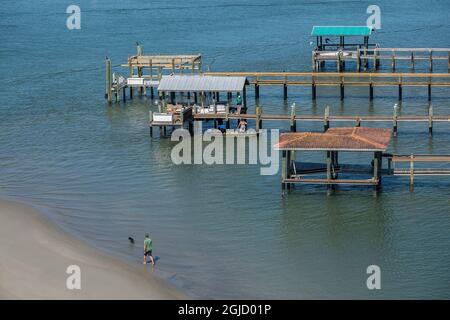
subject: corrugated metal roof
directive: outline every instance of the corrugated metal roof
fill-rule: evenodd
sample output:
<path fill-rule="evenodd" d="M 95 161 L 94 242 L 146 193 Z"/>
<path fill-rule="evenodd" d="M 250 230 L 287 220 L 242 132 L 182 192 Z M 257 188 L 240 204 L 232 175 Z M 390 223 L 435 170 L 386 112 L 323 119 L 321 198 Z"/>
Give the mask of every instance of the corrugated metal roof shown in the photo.
<path fill-rule="evenodd" d="M 372 28 L 365 26 L 314 26 L 312 32 L 312 36 L 370 36 L 372 32 Z"/>
<path fill-rule="evenodd" d="M 280 135 L 279 143 L 275 145 L 275 149 L 284 150 L 339 151 L 385 151 L 389 145 L 391 137 L 391 130 L 382 128 L 371 128 L 355 127 L 353 128 L 333 128 L 324 133 L 301 132 L 285 133 Z"/>
<path fill-rule="evenodd" d="M 238 92 L 242 91 L 246 83 L 246 77 L 220 76 L 189 75 L 188 75 L 170 75 L 166 76 L 162 76 L 157 90 L 163 92 L 202 92 L 200 91 L 209 92 Z"/>

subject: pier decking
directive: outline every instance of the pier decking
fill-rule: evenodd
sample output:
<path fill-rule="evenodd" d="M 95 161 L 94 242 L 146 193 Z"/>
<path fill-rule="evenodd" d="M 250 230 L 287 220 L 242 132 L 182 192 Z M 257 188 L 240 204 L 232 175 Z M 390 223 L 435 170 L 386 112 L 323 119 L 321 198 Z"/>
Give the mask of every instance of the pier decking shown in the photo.
<path fill-rule="evenodd" d="M 283 99 L 288 99 L 288 86 L 302 86 L 311 87 L 311 96 L 314 101 L 317 97 L 317 88 L 322 87 L 336 87 L 340 89 L 340 99 L 345 100 L 345 87 L 364 87 L 368 89 L 369 97 L 370 101 L 374 99 L 374 88 L 379 87 L 393 87 L 398 89 L 398 94 L 399 100 L 403 100 L 403 88 L 408 87 L 422 87 L 427 88 L 428 100 L 432 101 L 432 88 L 437 87 L 450 88 L 450 74 L 444 73 L 355 73 L 333 72 L 205 72 L 204 75 L 225 76 L 242 76 L 248 78 L 250 85 L 254 85 L 255 91 L 255 98 L 259 99 L 261 86 L 283 86 Z"/>

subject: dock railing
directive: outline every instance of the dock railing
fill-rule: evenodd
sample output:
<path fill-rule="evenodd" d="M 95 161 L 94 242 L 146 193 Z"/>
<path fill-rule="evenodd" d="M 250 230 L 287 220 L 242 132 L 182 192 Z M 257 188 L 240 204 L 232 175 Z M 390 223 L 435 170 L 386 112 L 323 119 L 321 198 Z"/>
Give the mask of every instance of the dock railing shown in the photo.
<path fill-rule="evenodd" d="M 439 154 L 434 155 L 430 154 L 420 154 L 416 155 L 413 154 L 409 155 L 393 155 L 392 158 L 393 170 L 392 174 L 398 176 L 409 176 L 410 182 L 410 186 L 413 187 L 414 183 L 414 176 L 450 176 L 450 168 L 418 168 L 414 165 L 417 163 L 425 163 L 446 164 L 450 164 L 450 154 L 439 155 Z M 409 164 L 409 168 L 394 168 L 397 163 Z"/>

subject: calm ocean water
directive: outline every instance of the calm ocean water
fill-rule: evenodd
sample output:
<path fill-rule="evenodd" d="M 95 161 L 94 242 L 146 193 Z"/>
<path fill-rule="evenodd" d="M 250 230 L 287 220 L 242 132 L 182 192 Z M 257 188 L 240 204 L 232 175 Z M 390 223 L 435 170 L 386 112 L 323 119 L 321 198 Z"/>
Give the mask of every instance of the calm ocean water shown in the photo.
<path fill-rule="evenodd" d="M 170 159 L 171 142 L 167 139 L 148 138 L 148 110 L 154 110 L 148 97 L 109 107 L 104 100 L 104 57 L 109 56 L 115 65 L 125 62 L 128 55 L 134 54 L 134 42 L 141 41 L 145 53 L 202 53 L 211 70 L 282 71 L 304 71 L 310 69 L 311 59 L 310 32 L 313 25 L 363 25 L 367 18 L 366 9 L 372 1 L 281 1 L 271 0 L 243 1 L 96 1 L 78 0 L 82 13 L 82 30 L 70 31 L 65 28 L 66 8 L 72 2 L 50 1 L 11 1 L 3 3 L 0 10 L 1 101 L 0 106 L 0 195 L 36 205 L 65 230 L 105 251 L 134 263 L 140 263 L 142 249 L 140 243 L 146 231 L 151 234 L 159 261 L 158 273 L 195 298 L 450 298 L 450 179 L 418 178 L 414 194 L 410 193 L 406 178 L 386 178 L 382 193 L 376 198 L 369 189 L 340 190 L 328 197 L 323 187 L 304 187 L 285 198 L 281 198 L 279 176 L 260 176 L 257 166 L 174 166 Z M 448 15 L 450 4 L 446 1 L 379 1 L 382 12 L 382 28 L 372 39 L 385 47 L 450 47 Z M 321 89 L 317 104 L 311 104 L 309 88 L 289 88 L 289 104 L 296 102 L 303 114 L 322 114 L 326 105 L 330 105 L 332 114 L 390 114 L 397 99 L 395 89 L 377 89 L 375 102 L 369 104 L 366 89 L 349 89 L 344 103 L 340 102 L 335 89 Z M 394 138 L 389 151 L 396 153 L 450 153 L 450 126 L 444 123 L 435 125 L 435 137 L 429 139 L 426 124 L 400 125 L 398 138 Z M 401 114 L 426 114 L 428 107 L 425 90 L 407 88 Z M 288 107 L 282 102 L 281 89 L 262 88 L 261 99 L 265 112 L 288 112 Z M 380 265 L 382 272 L 382 290 L 375 292 L 366 289 L 366 267 L 373 264 Z M 435 89 L 433 102 L 435 114 L 450 114 L 449 99 L 444 90 Z M 321 130 L 321 124 L 298 124 L 302 130 Z M 128 245 L 127 236 L 133 236 L 139 241 L 137 246 Z M 350 156 L 345 160 L 361 160 Z"/>

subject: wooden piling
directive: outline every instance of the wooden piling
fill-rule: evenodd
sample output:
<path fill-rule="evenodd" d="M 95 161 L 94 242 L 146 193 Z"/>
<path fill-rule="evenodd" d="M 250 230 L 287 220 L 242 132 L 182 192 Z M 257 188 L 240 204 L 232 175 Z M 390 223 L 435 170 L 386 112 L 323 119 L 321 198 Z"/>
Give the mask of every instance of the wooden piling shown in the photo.
<path fill-rule="evenodd" d="M 259 99 L 259 86 L 257 82 L 257 81 L 256 79 L 255 88 L 255 99 Z"/>
<path fill-rule="evenodd" d="M 316 60 L 316 53 L 314 50 L 312 53 L 312 68 L 313 72 L 317 72 L 318 70 L 318 62 Z"/>
<path fill-rule="evenodd" d="M 429 131 L 429 135 L 432 136 L 433 134 L 433 106 L 431 105 L 429 106 L 428 115 L 429 119 L 428 123 Z"/>
<path fill-rule="evenodd" d="M 291 107 L 291 113 L 290 128 L 291 132 L 296 132 L 296 122 L 295 118 L 296 110 L 296 106 L 294 102 Z"/>
<path fill-rule="evenodd" d="M 152 126 L 153 119 L 153 115 L 152 111 L 149 111 L 149 122 L 150 132 L 150 136 L 153 136 L 153 124 Z"/>
<path fill-rule="evenodd" d="M 317 89 L 315 81 L 315 77 L 313 75 L 312 77 L 312 99 L 314 102 L 317 98 Z"/>
<path fill-rule="evenodd" d="M 356 52 L 357 52 L 356 65 L 357 63 L 357 72 L 360 72 L 361 70 L 361 54 L 359 46 L 358 47 L 358 48 Z"/>
<path fill-rule="evenodd" d="M 262 108 L 261 106 L 257 106 L 256 109 L 256 131 L 258 134 L 261 128 L 262 130 L 262 122 L 261 118 L 262 112 Z"/>
<path fill-rule="evenodd" d="M 414 187 L 414 155 L 411 155 L 410 158 L 410 189 L 412 191 Z"/>
<path fill-rule="evenodd" d="M 374 100 L 374 87 L 372 82 L 371 80 L 369 87 L 369 100 L 372 101 Z"/>
<path fill-rule="evenodd" d="M 394 49 L 392 52 L 392 69 L 395 73 L 396 67 L 396 57 Z"/>
<path fill-rule="evenodd" d="M 324 114 L 324 132 L 325 132 L 329 129 L 330 125 L 329 117 L 330 115 L 330 108 L 328 105 L 325 109 Z"/>
<path fill-rule="evenodd" d="M 345 78 L 341 77 L 340 90 L 340 97 L 341 101 L 343 101 L 345 97 L 344 84 L 344 79 Z"/>
<path fill-rule="evenodd" d="M 106 58 L 105 63 L 105 76 L 106 80 L 105 89 L 105 98 L 107 99 L 108 103 L 112 103 L 112 64 L 110 59 L 108 58 Z"/>
<path fill-rule="evenodd" d="M 337 71 L 340 72 L 341 72 L 342 63 L 341 61 L 342 57 L 341 56 L 341 52 L 338 52 L 337 55 Z"/>
<path fill-rule="evenodd" d="M 283 85 L 283 99 L 286 101 L 288 98 L 287 84 L 285 82 Z"/>
<path fill-rule="evenodd" d="M 448 71 L 450 74 L 450 51 L 448 54 Z"/>
<path fill-rule="evenodd" d="M 432 73 L 433 71 L 433 50 L 430 50 L 429 53 L 429 72 Z"/>
<path fill-rule="evenodd" d="M 332 180 L 332 153 L 331 151 L 327 151 L 326 154 L 326 161 L 327 175 L 327 179 L 328 181 Z M 327 189 L 331 189 L 333 185 L 329 184 L 327 185 Z"/>
<path fill-rule="evenodd" d="M 393 109 L 393 132 L 394 136 L 397 136 L 398 126 L 398 105 L 396 104 Z"/>
<path fill-rule="evenodd" d="M 282 184 L 282 188 L 283 192 L 286 188 L 286 184 L 285 181 L 287 178 L 287 151 L 283 150 L 282 153 L 281 166 Z"/>

